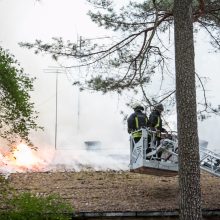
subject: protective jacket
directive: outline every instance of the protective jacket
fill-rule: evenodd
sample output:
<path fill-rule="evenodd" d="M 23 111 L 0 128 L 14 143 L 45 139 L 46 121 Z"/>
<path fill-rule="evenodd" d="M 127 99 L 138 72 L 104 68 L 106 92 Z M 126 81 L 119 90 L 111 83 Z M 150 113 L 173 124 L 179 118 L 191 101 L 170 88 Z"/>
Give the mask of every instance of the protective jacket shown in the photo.
<path fill-rule="evenodd" d="M 146 114 L 145 115 L 142 111 L 138 110 L 136 111 L 132 114 L 130 116 L 127 121 L 128 127 L 128 132 L 131 133 L 131 132 L 139 129 L 145 127 L 146 129 L 147 125 L 147 121 L 148 121 Z"/>
<path fill-rule="evenodd" d="M 153 110 L 150 115 L 149 118 L 147 126 L 151 128 L 154 128 L 160 131 L 160 132 L 164 132 L 166 131 L 162 126 L 162 121 L 160 112 L 156 110 Z"/>

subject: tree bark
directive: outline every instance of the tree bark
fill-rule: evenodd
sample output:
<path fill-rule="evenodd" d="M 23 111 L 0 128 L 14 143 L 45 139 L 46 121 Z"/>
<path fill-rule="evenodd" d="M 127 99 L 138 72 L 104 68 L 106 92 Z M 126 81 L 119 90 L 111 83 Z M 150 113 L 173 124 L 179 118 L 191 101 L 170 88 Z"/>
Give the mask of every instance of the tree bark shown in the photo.
<path fill-rule="evenodd" d="M 197 120 L 196 94 L 195 77 L 194 51 L 193 30 L 192 0 L 174 0 L 174 12 L 175 56 L 176 82 L 176 91 L 177 113 L 178 142 L 179 148 L 179 175 L 180 197 L 180 220 L 198 220 L 202 218 L 201 209 L 201 197 L 200 174 L 199 147 L 198 137 Z"/>

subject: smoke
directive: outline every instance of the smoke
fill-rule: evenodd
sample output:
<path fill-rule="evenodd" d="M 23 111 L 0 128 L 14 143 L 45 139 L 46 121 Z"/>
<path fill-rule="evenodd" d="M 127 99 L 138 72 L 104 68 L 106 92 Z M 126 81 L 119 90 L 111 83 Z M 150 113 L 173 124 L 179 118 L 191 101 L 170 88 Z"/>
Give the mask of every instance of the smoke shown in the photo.
<path fill-rule="evenodd" d="M 31 149 L 27 152 L 18 151 L 18 155 L 14 152 L 0 153 L 0 173 L 5 173 L 3 174 L 18 172 L 34 172 L 57 171 L 70 171 L 93 170 L 110 170 L 127 170 L 129 161 L 129 154 L 123 150 L 109 149 L 105 148 L 101 145 L 99 149 L 94 150 L 90 150 L 86 149 L 86 146 L 79 148 L 76 150 L 70 148 L 68 149 L 58 149 L 56 150 L 50 146 L 43 149 L 38 149 L 38 151 L 31 150 Z"/>
<path fill-rule="evenodd" d="M 36 90 L 31 94 L 37 110 L 39 113 L 39 125 L 44 126 L 44 131 L 32 132 L 31 138 L 38 150 L 32 153 L 39 159 L 36 166 L 27 166 L 26 171 L 35 171 L 38 167 L 42 171 L 58 169 L 71 169 L 76 171 L 87 168 L 99 170 L 110 169 L 128 169 L 129 161 L 129 138 L 127 132 L 126 125 L 122 121 L 122 117 L 119 112 L 122 109 L 129 114 L 131 110 L 126 109 L 123 98 L 113 95 L 105 95 L 85 92 L 80 93 L 77 88 L 72 86 L 71 76 L 69 78 L 64 74 L 59 74 L 58 78 L 57 99 L 56 104 L 56 73 L 46 73 L 44 70 L 51 66 L 58 66 L 46 56 L 35 56 L 33 52 L 18 47 L 17 42 L 32 42 L 36 39 L 41 39 L 47 42 L 53 37 L 59 36 L 76 42 L 78 36 L 82 36 L 86 38 L 94 38 L 108 35 L 107 31 L 96 27 L 86 15 L 88 8 L 84 1 L 74 1 L 66 0 L 64 4 L 59 1 L 44 1 L 40 4 L 25 0 L 20 0 L 19 3 L 12 1 L 1 1 L 0 25 L 2 30 L 0 34 L 1 45 L 11 51 L 19 61 L 26 72 L 37 78 L 34 88 Z M 207 54 L 206 47 L 203 52 L 204 42 L 196 49 L 196 54 L 206 54 L 206 56 L 196 56 L 199 74 L 207 75 L 208 72 L 210 78 L 217 79 L 219 78 L 213 74 L 217 73 L 216 66 L 219 61 L 219 56 L 215 55 Z M 209 141 L 210 145 L 219 149 L 219 135 L 218 135 L 220 120 L 216 118 L 200 124 L 200 137 Z M 7 151 L 6 143 L 1 142 L 0 165 L 1 172 L 23 172 L 25 169 L 13 163 L 4 157 Z M 87 151 L 84 141 L 101 141 L 101 149 L 94 151 Z M 218 80 L 213 80 L 212 88 L 214 94 L 218 94 Z M 176 120 L 174 116 L 168 122 L 173 121 L 171 129 L 175 129 Z M 57 131 L 55 136 L 56 110 L 57 103 Z M 219 104 L 219 96 L 215 96 L 215 102 Z M 64 12 L 61 16 L 57 16 L 60 12 Z M 71 74 L 78 74 L 77 70 Z M 206 60 L 210 61 L 208 66 Z"/>
<path fill-rule="evenodd" d="M 54 157 L 52 163 L 50 163 L 49 168 L 49 169 L 56 170 L 69 170 L 80 171 L 85 169 L 98 170 L 127 170 L 128 168 L 129 156 L 127 153 L 125 154 L 120 153 L 108 152 L 106 150 L 94 151 L 88 151 L 84 149 L 75 151 L 71 150 L 59 150 L 55 152 Z"/>
<path fill-rule="evenodd" d="M 95 93 L 79 92 L 78 88 L 72 86 L 72 83 L 65 74 L 59 75 L 57 88 L 54 75 L 40 74 L 36 82 L 35 91 L 32 96 L 37 111 L 39 111 L 39 125 L 43 126 L 44 130 L 31 133 L 31 139 L 38 150 L 32 152 L 32 160 L 36 162 L 32 164 L 16 164 L 14 159 L 11 158 L 3 159 L 3 154 L 1 154 L 1 160 L 5 163 L 0 165 L 0 171 L 5 173 L 16 172 L 53 171 L 66 170 L 80 171 L 84 169 L 101 170 L 106 170 L 110 169 L 117 170 L 127 170 L 129 165 L 129 138 L 126 126 L 123 122 L 120 112 L 124 104 L 123 99 L 113 95 L 104 95 Z M 85 142 L 91 142 L 96 144 L 93 148 L 89 149 Z"/>

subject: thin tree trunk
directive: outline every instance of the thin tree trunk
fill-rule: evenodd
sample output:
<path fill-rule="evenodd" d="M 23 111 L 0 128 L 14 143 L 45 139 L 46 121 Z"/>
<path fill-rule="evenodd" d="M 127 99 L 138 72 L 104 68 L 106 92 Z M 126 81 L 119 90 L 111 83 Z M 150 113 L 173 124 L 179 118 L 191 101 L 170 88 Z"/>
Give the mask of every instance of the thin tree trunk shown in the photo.
<path fill-rule="evenodd" d="M 198 220 L 202 218 L 201 211 L 201 198 L 200 175 L 199 150 L 197 122 L 196 97 L 195 74 L 194 53 L 193 30 L 192 4 L 192 0 L 174 0 L 174 11 L 175 45 L 175 54 L 176 76 L 176 90 L 177 112 L 178 141 L 179 147 L 179 174 L 180 196 L 180 220 Z"/>

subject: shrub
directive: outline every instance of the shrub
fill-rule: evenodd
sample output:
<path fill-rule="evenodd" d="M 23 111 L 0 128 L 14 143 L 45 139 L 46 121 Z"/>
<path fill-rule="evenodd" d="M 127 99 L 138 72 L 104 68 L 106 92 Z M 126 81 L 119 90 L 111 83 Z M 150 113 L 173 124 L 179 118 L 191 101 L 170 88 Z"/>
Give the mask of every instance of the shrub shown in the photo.
<path fill-rule="evenodd" d="M 7 182 L 0 177 L 0 186 L 4 186 L 4 194 L 2 188 L 0 189 L 1 196 L 1 200 L 0 205 L 1 203 L 0 218 L 2 220 L 66 220 L 71 219 L 72 213 L 73 213 L 73 209 L 70 204 L 64 201 L 60 196 L 55 194 L 44 196 L 39 196 L 28 192 L 20 193 L 15 193 L 14 189 L 9 189 Z"/>

